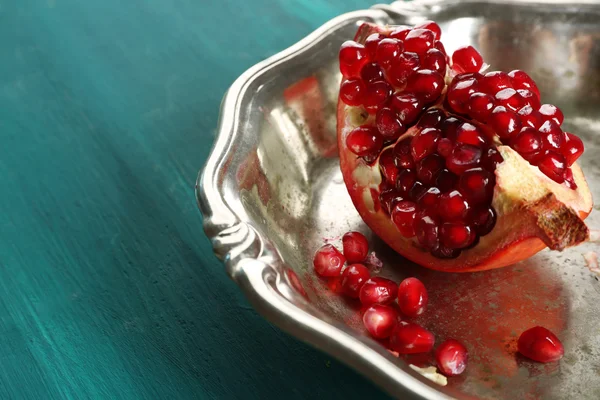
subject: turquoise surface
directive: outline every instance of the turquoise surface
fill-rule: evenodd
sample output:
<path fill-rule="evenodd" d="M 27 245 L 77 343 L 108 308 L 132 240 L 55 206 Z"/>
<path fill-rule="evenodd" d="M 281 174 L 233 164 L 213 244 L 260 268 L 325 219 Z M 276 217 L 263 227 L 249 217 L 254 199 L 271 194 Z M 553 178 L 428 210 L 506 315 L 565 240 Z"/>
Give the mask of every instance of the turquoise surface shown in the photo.
<path fill-rule="evenodd" d="M 293 43 L 329 19 L 343 12 L 370 6 L 367 0 L 220 0 L 15 0 L 0 2 L 0 292 L 0 399 L 183 399 L 376 398 L 385 396 L 373 385 L 344 366 L 274 328 L 255 313 L 224 272 L 203 233 L 193 191 L 196 174 L 205 161 L 214 139 L 220 100 L 226 89 L 243 70 Z"/>

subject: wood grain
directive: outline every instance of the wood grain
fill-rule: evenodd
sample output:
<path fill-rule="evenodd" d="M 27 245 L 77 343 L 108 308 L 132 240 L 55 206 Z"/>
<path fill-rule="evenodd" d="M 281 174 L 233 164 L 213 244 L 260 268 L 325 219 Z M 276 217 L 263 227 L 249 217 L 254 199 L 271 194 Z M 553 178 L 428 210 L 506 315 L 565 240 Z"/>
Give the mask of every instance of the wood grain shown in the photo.
<path fill-rule="evenodd" d="M 342 365 L 270 326 L 253 311 L 214 256 L 203 231 L 193 192 L 194 180 L 213 143 L 220 99 L 233 80 L 248 67 L 290 45 L 336 14 L 369 6 L 367 0 L 145 0 L 24 0 L 0 2 L 0 188 L 0 349 L 0 399 L 166 399 L 375 398 L 385 396 L 371 384 Z"/>

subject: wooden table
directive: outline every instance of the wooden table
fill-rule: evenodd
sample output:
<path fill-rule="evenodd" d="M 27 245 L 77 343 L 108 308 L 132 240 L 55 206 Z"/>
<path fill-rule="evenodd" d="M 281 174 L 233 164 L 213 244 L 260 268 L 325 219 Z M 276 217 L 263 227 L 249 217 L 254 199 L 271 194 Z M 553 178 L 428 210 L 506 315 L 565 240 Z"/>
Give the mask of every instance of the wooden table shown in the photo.
<path fill-rule="evenodd" d="M 367 0 L 23 0 L 0 2 L 0 134 L 2 138 L 0 164 L 0 293 L 0 399 L 184 399 L 379 398 L 385 395 L 353 371 L 274 328 L 257 315 L 228 278 L 203 233 L 201 218 L 194 199 L 194 182 L 214 140 L 219 104 L 225 90 L 243 70 L 293 43 L 335 15 L 371 5 Z"/>

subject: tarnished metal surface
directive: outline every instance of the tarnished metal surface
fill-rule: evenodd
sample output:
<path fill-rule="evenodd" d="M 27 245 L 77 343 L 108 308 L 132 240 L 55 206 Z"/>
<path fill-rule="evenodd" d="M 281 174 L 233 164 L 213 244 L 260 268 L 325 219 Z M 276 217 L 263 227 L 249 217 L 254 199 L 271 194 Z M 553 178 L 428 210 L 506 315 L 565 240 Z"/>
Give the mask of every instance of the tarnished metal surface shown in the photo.
<path fill-rule="evenodd" d="M 407 276 L 418 276 L 430 291 L 430 307 L 419 321 L 434 332 L 438 341 L 452 336 L 466 343 L 470 353 L 470 364 L 464 376 L 450 379 L 448 387 L 442 389 L 409 369 L 404 361 L 388 354 L 381 345 L 365 337 L 355 304 L 333 294 L 312 272 L 312 255 L 325 239 L 335 238 L 351 228 L 371 234 L 353 208 L 339 170 L 335 137 L 335 107 L 339 77 L 336 52 L 343 41 L 352 37 L 360 21 L 413 24 L 425 19 L 435 19 L 442 26 L 444 43 L 449 53 L 462 44 L 472 44 L 479 49 L 493 69 L 525 69 L 538 81 L 544 100 L 559 105 L 566 114 L 564 129 L 577 133 L 585 142 L 586 151 L 580 160 L 595 199 L 599 199 L 600 103 L 600 5 L 559 3 L 418 1 L 411 3 L 399 2 L 337 17 L 295 46 L 250 69 L 235 82 L 224 99 L 217 143 L 199 181 L 198 200 L 205 217 L 205 229 L 230 274 L 261 313 L 285 330 L 348 363 L 399 398 L 582 399 L 600 399 L 600 282 L 586 269 L 582 254 L 600 247 L 591 243 L 559 253 L 546 251 L 526 261 L 504 269 L 470 274 L 450 274 L 425 270 L 403 259 L 374 236 L 370 240 L 385 263 L 382 275 L 398 281 Z M 521 331 L 538 324 L 553 330 L 563 341 L 567 353 L 560 363 L 544 365 L 530 362 L 515 354 L 516 338 Z M 414 356 L 405 360 L 421 366 L 431 363 L 430 356 Z M 598 206 L 587 220 L 592 227 L 600 227 Z"/>

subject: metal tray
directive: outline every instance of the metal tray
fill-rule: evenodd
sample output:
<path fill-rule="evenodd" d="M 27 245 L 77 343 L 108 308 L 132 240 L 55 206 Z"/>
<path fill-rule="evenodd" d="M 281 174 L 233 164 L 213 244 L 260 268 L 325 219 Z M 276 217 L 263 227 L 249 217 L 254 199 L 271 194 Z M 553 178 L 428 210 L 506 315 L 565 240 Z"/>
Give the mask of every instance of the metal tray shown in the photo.
<path fill-rule="evenodd" d="M 418 1 L 410 3 L 398 2 L 338 16 L 295 45 L 246 71 L 230 88 L 222 103 L 218 139 L 198 182 L 197 198 L 204 217 L 205 230 L 228 273 L 260 313 L 284 330 L 347 363 L 398 398 L 424 399 L 471 398 L 502 399 L 600 399 L 600 283 L 586 268 L 581 254 L 598 247 L 590 243 L 560 253 L 545 251 L 524 262 L 502 269 L 479 273 L 451 274 L 425 270 L 400 257 L 374 236 L 370 240 L 385 264 L 382 274 L 395 280 L 415 275 L 424 281 L 431 295 L 429 310 L 419 321 L 431 329 L 439 341 L 451 336 L 466 342 L 470 352 L 470 365 L 463 376 L 450 379 L 446 387 L 439 386 L 409 368 L 408 363 L 424 366 L 431 362 L 428 356 L 396 358 L 365 334 L 357 314 L 357 305 L 331 293 L 323 282 L 313 275 L 311 261 L 313 253 L 323 242 L 353 228 L 372 236 L 352 206 L 339 171 L 335 137 L 335 106 L 339 80 L 337 53 L 341 42 L 353 36 L 360 20 L 386 24 L 413 24 L 428 18 L 440 22 L 446 47 L 450 53 L 458 46 L 471 43 L 479 49 L 493 69 L 525 69 L 538 81 L 545 101 L 560 105 L 566 114 L 565 129 L 579 133 L 587 148 L 581 160 L 595 198 L 600 198 L 600 161 L 596 155 L 600 149 L 600 4 L 584 3 L 501 1 Z M 514 354 L 517 334 L 538 323 L 552 329 L 563 341 L 567 352 L 562 362 L 545 365 L 532 363 Z M 598 206 L 587 220 L 591 226 L 600 226 Z"/>

